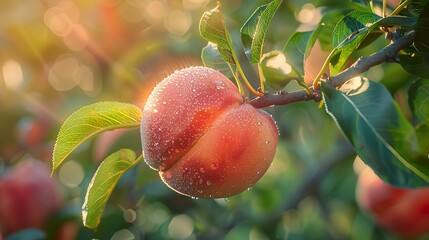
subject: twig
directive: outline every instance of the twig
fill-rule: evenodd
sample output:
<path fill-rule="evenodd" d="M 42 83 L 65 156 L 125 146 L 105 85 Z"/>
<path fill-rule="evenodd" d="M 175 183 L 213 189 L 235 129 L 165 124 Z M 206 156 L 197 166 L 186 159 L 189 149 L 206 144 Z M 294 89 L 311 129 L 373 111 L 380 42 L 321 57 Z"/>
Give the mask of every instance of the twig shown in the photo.
<path fill-rule="evenodd" d="M 311 95 L 308 94 L 306 90 L 302 90 L 288 93 L 280 92 L 276 94 L 265 93 L 264 95 L 251 100 L 250 104 L 256 108 L 262 108 L 271 106 L 276 105 L 284 105 L 295 102 L 312 100 L 317 101 L 321 101 L 321 92 L 313 89 L 314 88 L 310 87 Z"/>
<path fill-rule="evenodd" d="M 412 44 L 416 34 L 414 30 L 412 30 L 400 38 L 388 45 L 380 51 L 369 56 L 360 58 L 347 69 L 329 79 L 329 83 L 334 87 L 339 87 L 349 80 L 367 71 L 372 67 L 396 58 L 399 51 L 404 48 Z M 271 94 L 267 93 L 262 96 L 253 99 L 248 103 L 257 108 L 262 108 L 277 105 L 284 105 L 295 102 L 312 100 L 317 101 L 321 100 L 321 92 L 310 87 L 311 95 L 307 94 L 306 90 L 302 90 L 288 93 L 281 92 L 276 94 Z"/>

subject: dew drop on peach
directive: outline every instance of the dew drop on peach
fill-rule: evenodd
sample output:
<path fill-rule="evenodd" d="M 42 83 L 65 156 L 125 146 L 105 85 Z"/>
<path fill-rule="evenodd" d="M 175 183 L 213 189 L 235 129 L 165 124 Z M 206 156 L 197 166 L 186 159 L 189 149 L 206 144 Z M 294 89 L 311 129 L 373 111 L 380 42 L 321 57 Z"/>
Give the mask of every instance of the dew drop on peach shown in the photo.
<path fill-rule="evenodd" d="M 142 144 L 146 163 L 152 168 L 158 171 L 162 180 L 172 189 L 182 194 L 196 198 L 225 198 L 244 191 L 252 186 L 260 179 L 270 166 L 275 153 L 278 139 L 278 129 L 272 117 L 264 111 L 245 103 L 236 86 L 221 73 L 212 69 L 203 67 L 190 67 L 173 73 L 158 84 L 149 96 L 143 111 L 141 126 Z"/>

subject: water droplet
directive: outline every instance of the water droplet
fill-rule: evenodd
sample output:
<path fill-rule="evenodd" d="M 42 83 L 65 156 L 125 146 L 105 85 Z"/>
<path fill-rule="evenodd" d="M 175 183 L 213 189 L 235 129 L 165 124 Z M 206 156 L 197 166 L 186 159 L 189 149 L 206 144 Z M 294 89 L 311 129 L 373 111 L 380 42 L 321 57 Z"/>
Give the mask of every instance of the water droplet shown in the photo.
<path fill-rule="evenodd" d="M 211 163 L 210 166 L 211 171 L 212 170 L 216 170 L 218 166 L 217 167 L 217 163 Z"/>
<path fill-rule="evenodd" d="M 225 198 L 223 199 L 227 202 L 229 202 L 229 198 Z"/>
<path fill-rule="evenodd" d="M 223 81 L 219 80 L 215 80 L 211 82 L 216 86 L 216 87 L 218 90 L 226 88 L 225 87 L 225 85 Z"/>
<path fill-rule="evenodd" d="M 255 173 L 258 175 L 261 173 L 258 171 Z"/>
<path fill-rule="evenodd" d="M 210 180 L 207 180 L 206 183 L 209 187 L 211 184 L 212 184 Z"/>
<path fill-rule="evenodd" d="M 162 164 L 159 166 L 159 170 L 162 171 L 166 168 L 165 165 L 166 164 Z"/>
<path fill-rule="evenodd" d="M 153 112 L 156 113 L 159 111 L 156 109 L 154 109 Z"/>
<path fill-rule="evenodd" d="M 172 173 L 169 171 L 168 170 L 165 174 L 165 177 L 168 179 L 172 178 Z"/>
<path fill-rule="evenodd" d="M 265 142 L 265 144 L 269 144 L 270 143 L 267 139 Z"/>
<path fill-rule="evenodd" d="M 197 89 L 192 89 L 192 93 L 193 91 L 195 94 L 196 90 Z"/>
<path fill-rule="evenodd" d="M 260 120 L 257 124 L 260 126 L 264 125 L 263 124 Z"/>
<path fill-rule="evenodd" d="M 250 191 L 252 188 L 252 187 L 250 187 L 246 189 L 248 190 L 246 191 Z"/>

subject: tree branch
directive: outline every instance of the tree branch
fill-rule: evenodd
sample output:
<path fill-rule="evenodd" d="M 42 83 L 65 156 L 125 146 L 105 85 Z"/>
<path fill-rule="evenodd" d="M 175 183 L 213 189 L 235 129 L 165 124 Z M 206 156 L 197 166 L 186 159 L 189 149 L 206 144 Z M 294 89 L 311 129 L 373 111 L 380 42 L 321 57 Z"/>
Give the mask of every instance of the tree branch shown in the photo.
<path fill-rule="evenodd" d="M 354 63 L 351 66 L 335 76 L 330 77 L 329 82 L 333 87 L 339 87 L 341 86 L 350 79 L 359 75 L 367 71 L 372 67 L 387 61 L 394 60 L 400 50 L 412 44 L 415 37 L 415 32 L 414 30 L 407 33 L 382 49 L 382 50 L 367 57 L 361 57 Z M 302 90 L 288 93 L 282 92 L 275 94 L 266 93 L 262 96 L 252 99 L 249 103 L 256 108 L 262 108 L 277 105 L 284 105 L 295 102 L 312 100 L 316 101 L 320 101 L 322 97 L 320 90 L 316 90 L 311 87 L 309 89 L 311 93 L 309 95 L 306 90 Z"/>

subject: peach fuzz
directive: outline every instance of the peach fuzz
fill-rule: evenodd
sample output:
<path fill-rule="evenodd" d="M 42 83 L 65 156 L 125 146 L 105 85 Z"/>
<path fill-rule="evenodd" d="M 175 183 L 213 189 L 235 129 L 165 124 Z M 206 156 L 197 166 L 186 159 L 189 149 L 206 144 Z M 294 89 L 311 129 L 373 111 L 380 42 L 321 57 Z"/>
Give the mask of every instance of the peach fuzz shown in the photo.
<path fill-rule="evenodd" d="M 372 169 L 367 168 L 360 174 L 356 191 L 357 201 L 360 207 L 374 217 L 377 224 L 381 227 L 388 230 L 398 236 L 405 238 L 414 238 L 422 236 L 429 233 L 429 188 L 412 189 L 400 188 L 392 186 L 384 182 L 374 173 Z"/>
<path fill-rule="evenodd" d="M 246 190 L 262 177 L 269 167 L 274 156 L 278 139 L 278 129 L 272 117 L 264 111 L 257 109 L 245 102 L 235 85 L 221 73 L 212 69 L 203 67 L 190 67 L 173 73 L 158 84 L 149 96 L 143 111 L 141 127 L 142 144 L 146 163 L 151 167 L 159 172 L 162 180 L 172 189 L 187 196 L 202 198 L 213 198 L 228 197 Z"/>

